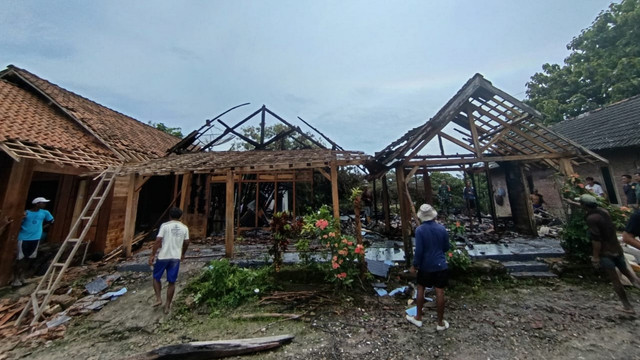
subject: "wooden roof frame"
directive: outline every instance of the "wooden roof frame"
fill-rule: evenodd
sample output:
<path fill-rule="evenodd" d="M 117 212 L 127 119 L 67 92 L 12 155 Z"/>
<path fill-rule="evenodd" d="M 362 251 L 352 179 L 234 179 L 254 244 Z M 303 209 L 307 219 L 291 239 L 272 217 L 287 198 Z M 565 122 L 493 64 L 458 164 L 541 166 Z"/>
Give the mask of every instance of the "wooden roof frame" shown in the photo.
<path fill-rule="evenodd" d="M 379 152 L 375 153 L 374 161 L 366 164 L 375 178 L 380 177 L 390 169 L 402 166 L 411 168 L 416 166 L 437 167 L 441 170 L 460 171 L 460 165 L 479 163 L 510 161 L 530 162 L 557 169 L 561 168 L 560 159 L 570 159 L 572 164 L 577 165 L 587 162 L 591 163 L 600 162 L 608 164 L 607 160 L 567 138 L 543 126 L 541 113 L 494 86 L 480 74 L 475 74 L 435 115 L 424 124 L 411 130 Z M 442 143 L 443 139 L 468 150 L 471 156 L 462 157 L 458 154 L 446 154 Z M 441 153 L 434 157 L 426 158 L 419 155 L 420 151 L 437 137 Z M 453 122 L 458 128 L 454 128 L 455 134 L 444 132 L 445 127 Z"/>

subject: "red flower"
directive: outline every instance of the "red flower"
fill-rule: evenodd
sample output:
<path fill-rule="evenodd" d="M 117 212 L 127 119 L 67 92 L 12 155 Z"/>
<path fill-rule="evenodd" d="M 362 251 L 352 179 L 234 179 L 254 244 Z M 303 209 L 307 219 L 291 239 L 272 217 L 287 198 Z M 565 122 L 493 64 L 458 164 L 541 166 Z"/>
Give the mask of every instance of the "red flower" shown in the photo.
<path fill-rule="evenodd" d="M 451 252 L 449 252 L 448 255 L 449 257 L 453 257 L 453 253 Z"/>

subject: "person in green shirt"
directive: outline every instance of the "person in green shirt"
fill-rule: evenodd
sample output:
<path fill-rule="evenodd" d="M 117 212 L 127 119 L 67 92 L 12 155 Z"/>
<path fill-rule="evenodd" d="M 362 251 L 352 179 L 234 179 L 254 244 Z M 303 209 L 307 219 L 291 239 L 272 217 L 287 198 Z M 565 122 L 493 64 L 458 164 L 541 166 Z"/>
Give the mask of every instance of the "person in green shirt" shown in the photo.
<path fill-rule="evenodd" d="M 441 209 L 441 213 L 446 216 L 448 215 L 448 209 L 450 205 L 451 197 L 451 189 L 449 185 L 447 184 L 445 180 L 442 180 L 440 185 L 438 189 L 438 197 L 440 204 Z"/>

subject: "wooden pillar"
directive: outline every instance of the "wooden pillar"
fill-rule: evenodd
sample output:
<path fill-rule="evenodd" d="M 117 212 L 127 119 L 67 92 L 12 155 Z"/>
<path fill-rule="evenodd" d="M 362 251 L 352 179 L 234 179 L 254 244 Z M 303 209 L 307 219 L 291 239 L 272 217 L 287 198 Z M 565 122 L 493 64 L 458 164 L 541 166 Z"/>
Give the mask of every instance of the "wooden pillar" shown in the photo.
<path fill-rule="evenodd" d="M 7 216 L 13 221 L 5 227 L 4 232 L 0 234 L 0 286 L 5 285 L 10 281 L 13 275 L 13 266 L 16 256 L 17 238 L 24 215 L 25 207 L 27 201 L 29 187 L 31 182 L 33 172 L 34 162 L 27 159 L 22 159 L 18 162 L 13 161 L 9 170 L 3 169 L 0 182 L 3 186 L 4 194 L 0 194 L 0 209 L 3 216 Z"/>
<path fill-rule="evenodd" d="M 390 210 L 389 197 L 389 193 L 386 174 L 382 176 L 382 189 L 383 213 L 385 225 L 385 233 L 389 233 L 391 229 L 390 224 Z"/>
<path fill-rule="evenodd" d="M 71 224 L 74 224 L 80 215 L 86 203 L 86 199 L 88 186 L 88 180 L 84 179 L 79 182 L 78 187 L 77 193 L 75 201 L 74 206 L 71 222 Z M 75 234 L 69 234 L 73 237 L 77 237 L 79 229 L 78 229 Z"/>
<path fill-rule="evenodd" d="M 191 176 L 191 174 L 187 173 L 182 175 L 181 193 L 179 206 L 185 214 L 187 213 L 188 201 L 189 201 Z"/>
<path fill-rule="evenodd" d="M 132 252 L 132 242 L 134 237 L 137 212 L 137 208 L 139 196 L 139 191 L 136 191 L 140 177 L 136 174 L 130 174 L 128 177 L 127 198 L 125 212 L 125 218 L 123 238 L 123 248 L 125 257 L 130 257 Z"/>
<path fill-rule="evenodd" d="M 234 212 L 235 208 L 234 199 L 234 174 L 232 170 L 227 170 L 226 180 L 226 184 L 225 217 L 225 256 L 228 258 L 232 258 L 234 249 Z M 256 207 L 257 210 L 257 204 Z"/>
<path fill-rule="evenodd" d="M 505 168 L 505 176 L 511 208 L 513 220 L 517 231 L 521 233 L 536 236 L 537 232 L 533 216 L 533 210 L 522 167 L 519 163 L 513 162 L 507 162 L 499 164 Z"/>
<path fill-rule="evenodd" d="M 331 162 L 331 183 L 332 197 L 333 211 L 333 215 L 339 225 L 339 216 L 340 218 L 339 209 L 339 205 L 338 182 L 338 175 L 337 166 L 335 162 Z"/>
<path fill-rule="evenodd" d="M 561 158 L 563 159 L 559 159 L 560 171 L 565 177 L 570 176 L 575 173 L 575 172 L 572 166 L 570 159 L 566 158 Z"/>
<path fill-rule="evenodd" d="M 406 195 L 406 188 L 404 168 L 402 164 L 396 168 L 396 177 L 400 209 L 401 221 L 402 237 L 404 245 L 405 257 L 405 266 L 409 267 L 413 259 L 413 247 L 410 236 L 411 230 L 411 219 L 409 207 L 413 204 L 409 204 Z"/>
<path fill-rule="evenodd" d="M 428 204 L 433 204 L 433 188 L 432 190 L 430 175 L 426 168 L 424 169 L 423 178 L 423 183 L 425 194 L 425 202 Z"/>
<path fill-rule="evenodd" d="M 372 180 L 373 202 L 373 213 L 374 219 L 376 219 L 377 221 L 378 216 L 378 212 L 377 210 L 378 206 L 377 202 L 378 202 L 377 196 L 376 181 L 375 179 Z"/>
<path fill-rule="evenodd" d="M 494 201 L 494 191 L 492 182 L 491 173 L 488 166 L 488 163 L 485 163 L 485 174 L 487 179 L 487 183 L 489 200 L 490 208 L 494 230 L 498 229 L 497 228 L 497 220 L 496 209 Z"/>

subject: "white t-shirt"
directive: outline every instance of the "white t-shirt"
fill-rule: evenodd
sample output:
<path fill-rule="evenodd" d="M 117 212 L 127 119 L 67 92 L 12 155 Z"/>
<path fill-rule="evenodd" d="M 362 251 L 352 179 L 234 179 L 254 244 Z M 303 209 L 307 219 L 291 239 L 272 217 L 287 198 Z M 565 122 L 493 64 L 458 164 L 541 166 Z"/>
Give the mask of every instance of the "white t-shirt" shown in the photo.
<path fill-rule="evenodd" d="M 179 260 L 182 256 L 182 249 L 184 240 L 189 240 L 189 234 L 188 227 L 179 221 L 175 220 L 171 220 L 161 225 L 157 237 L 162 239 L 162 244 L 157 258 L 160 260 L 173 259 Z"/>
<path fill-rule="evenodd" d="M 591 191 L 597 195 L 597 196 L 602 197 L 604 196 L 604 192 L 601 186 L 597 184 L 592 185 L 594 186 L 586 185 L 585 188 L 590 191 Z"/>

